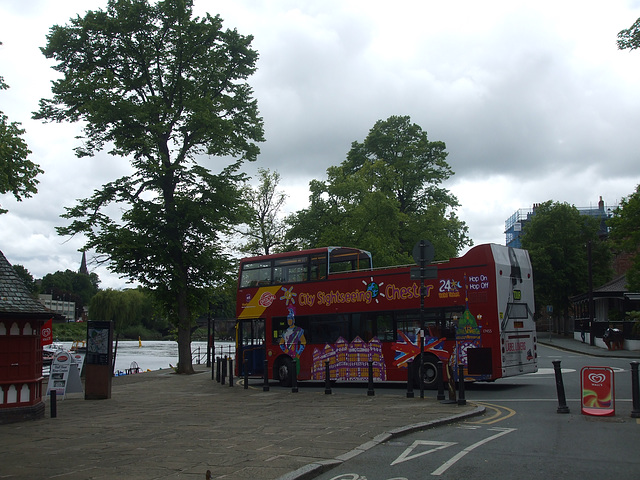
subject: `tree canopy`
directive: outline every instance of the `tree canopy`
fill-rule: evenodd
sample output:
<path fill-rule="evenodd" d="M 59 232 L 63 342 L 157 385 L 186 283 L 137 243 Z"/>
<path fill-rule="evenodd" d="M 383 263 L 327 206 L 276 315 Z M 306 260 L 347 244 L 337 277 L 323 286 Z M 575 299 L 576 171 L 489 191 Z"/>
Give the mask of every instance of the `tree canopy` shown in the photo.
<path fill-rule="evenodd" d="M 20 127 L 20 122 L 9 122 L 8 117 L 0 110 L 0 194 L 12 194 L 16 200 L 20 201 L 24 198 L 30 197 L 37 192 L 37 175 L 43 173 L 40 167 L 27 158 L 31 153 L 22 136 L 26 131 Z M 9 87 L 0 75 L 0 90 L 5 90 Z M 0 215 L 9 211 L 0 206 Z"/>
<path fill-rule="evenodd" d="M 109 144 L 109 154 L 129 157 L 134 172 L 104 185 L 62 215 L 72 223 L 57 230 L 61 235 L 84 234 L 88 238 L 85 248 L 93 248 L 113 272 L 126 276 L 153 290 L 167 315 L 178 327 L 179 373 L 193 373 L 190 348 L 192 322 L 213 284 L 220 281 L 229 269 L 230 259 L 224 254 L 221 236 L 244 219 L 240 186 L 245 176 L 238 170 L 242 162 L 255 160 L 259 152 L 256 142 L 263 141 L 263 125 L 247 79 L 254 71 L 258 55 L 251 47 L 252 36 L 242 36 L 235 30 L 223 30 L 220 16 L 192 17 L 192 0 L 166 0 L 151 4 L 146 0 L 109 0 L 106 10 L 88 11 L 84 17 L 72 18 L 67 26 L 52 26 L 42 53 L 58 62 L 53 68 L 63 76 L 52 84 L 52 99 L 42 99 L 34 118 L 52 121 L 83 121 L 84 143 L 75 150 L 79 156 L 91 155 Z M 120 207 L 121 216 L 109 216 L 108 205 Z M 198 154 L 208 155 L 208 168 L 197 162 Z"/>
<path fill-rule="evenodd" d="M 577 208 L 566 203 L 548 201 L 536 207 L 530 221 L 524 227 L 524 233 L 521 246 L 529 251 L 534 273 L 534 283 L 537 312 L 544 311 L 547 305 L 551 305 L 556 312 L 563 312 L 564 318 L 568 318 L 569 297 L 584 293 L 588 290 L 588 241 L 592 242 L 592 259 L 593 285 L 600 285 L 610 280 L 610 252 L 607 244 L 598 237 L 599 221 L 595 218 L 580 214 Z"/>
<path fill-rule="evenodd" d="M 619 32 L 618 35 L 617 45 L 620 50 L 628 49 L 630 50 L 634 50 L 640 47 L 640 19 L 639 17 L 629 29 L 625 29 Z"/>
<path fill-rule="evenodd" d="M 461 248 L 472 243 L 467 234 L 468 228 L 455 214 L 458 199 L 441 185 L 454 173 L 446 161 L 447 154 L 444 142 L 429 141 L 426 133 L 418 124 L 412 124 L 409 116 L 394 116 L 376 122 L 363 142 L 353 142 L 346 159 L 340 165 L 327 168 L 327 181 L 312 180 L 310 184 L 310 206 L 287 218 L 289 226 L 288 239 L 290 248 L 307 248 L 325 245 L 339 245 L 352 246 L 369 250 L 373 253 L 375 264 L 379 266 L 411 262 L 411 252 L 415 242 L 423 238 L 434 243 L 437 259 L 446 259 L 457 255 Z"/>
<path fill-rule="evenodd" d="M 249 211 L 248 220 L 246 226 L 237 232 L 245 239 L 239 250 L 244 253 L 251 255 L 267 255 L 283 245 L 286 229 L 286 225 L 280 217 L 287 196 L 284 192 L 277 190 L 281 175 L 276 171 L 272 172 L 268 169 L 258 168 L 259 183 L 257 187 L 248 187 L 245 191 L 244 201 Z"/>
<path fill-rule="evenodd" d="M 630 291 L 636 292 L 640 292 L 640 185 L 638 185 L 635 192 L 621 200 L 619 207 L 615 209 L 612 216 L 607 223 L 610 228 L 610 237 L 613 242 L 615 247 L 621 251 L 632 254 L 632 264 L 626 274 L 627 281 L 627 285 Z"/>

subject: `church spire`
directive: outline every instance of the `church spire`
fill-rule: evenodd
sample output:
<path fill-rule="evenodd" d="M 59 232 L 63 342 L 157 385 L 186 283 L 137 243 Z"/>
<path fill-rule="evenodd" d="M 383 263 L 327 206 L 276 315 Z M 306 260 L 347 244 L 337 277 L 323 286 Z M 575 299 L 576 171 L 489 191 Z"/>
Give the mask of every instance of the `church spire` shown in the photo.
<path fill-rule="evenodd" d="M 80 275 L 81 274 L 89 275 L 89 274 L 86 261 L 86 255 L 84 251 L 83 250 L 81 264 L 79 271 Z"/>

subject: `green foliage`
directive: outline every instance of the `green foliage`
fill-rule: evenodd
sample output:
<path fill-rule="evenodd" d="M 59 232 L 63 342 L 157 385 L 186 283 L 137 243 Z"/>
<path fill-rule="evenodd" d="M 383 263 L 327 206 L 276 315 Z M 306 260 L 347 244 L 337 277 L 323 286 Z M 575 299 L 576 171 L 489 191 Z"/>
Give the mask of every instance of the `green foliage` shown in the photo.
<path fill-rule="evenodd" d="M 393 116 L 377 122 L 362 143 L 354 142 L 346 160 L 339 165 L 327 169 L 327 181 L 313 180 L 310 184 L 310 207 L 294 214 L 286 220 L 290 228 L 287 235 L 289 249 L 331 245 L 353 246 L 371 251 L 377 266 L 412 262 L 411 253 L 414 243 L 422 238 L 430 240 L 436 248 L 436 259 L 446 259 L 454 256 L 466 245 L 471 245 L 466 225 L 456 217 L 454 210 L 458 205 L 457 198 L 440 185 L 454 173 L 446 161 L 445 143 L 429 141 L 426 133 L 407 116 Z"/>
<path fill-rule="evenodd" d="M 72 18 L 69 25 L 52 27 L 43 53 L 57 62 L 54 69 L 63 75 L 52 84 L 53 99 L 42 99 L 35 118 L 53 121 L 84 121 L 85 143 L 76 149 L 78 156 L 91 155 L 109 143 L 111 154 L 130 157 L 134 172 L 103 186 L 62 215 L 72 223 L 57 230 L 61 235 L 86 234 L 86 248 L 92 248 L 108 262 L 108 268 L 152 289 L 163 312 L 178 328 L 180 373 L 191 373 L 190 336 L 192 322 L 207 297 L 210 287 L 225 278 L 231 263 L 221 236 L 246 219 L 240 187 L 245 177 L 238 171 L 243 160 L 255 160 L 259 151 L 255 142 L 263 141 L 263 125 L 246 79 L 254 72 L 258 54 L 250 46 L 253 37 L 239 35 L 236 30 L 223 30 L 221 17 L 192 18 L 193 1 L 159 1 L 153 6 L 146 0 L 109 0 L 106 11 L 88 11 L 85 17 Z M 218 174 L 194 162 L 197 154 L 235 159 L 217 166 Z M 113 203 L 122 213 L 119 218 L 110 217 L 103 209 Z"/>
<path fill-rule="evenodd" d="M 158 334 L 153 334 L 149 332 L 160 332 L 168 329 L 168 323 L 166 319 L 158 315 L 154 307 L 153 295 L 145 291 L 141 288 L 135 289 L 119 290 L 107 289 L 99 292 L 93 297 L 89 306 L 89 320 L 113 321 L 116 334 L 122 335 L 128 338 L 137 338 L 141 336 L 147 338 L 161 336 Z"/>
<path fill-rule="evenodd" d="M 18 264 L 13 264 L 12 266 L 17 275 L 19 276 L 29 291 L 33 294 L 38 294 L 38 286 L 30 272 L 22 265 Z"/>
<path fill-rule="evenodd" d="M 52 334 L 54 341 L 79 341 L 86 340 L 87 336 L 87 323 L 74 323 L 53 323 L 53 332 Z"/>
<path fill-rule="evenodd" d="M 16 200 L 20 201 L 24 198 L 30 197 L 38 191 L 36 187 L 39 182 L 35 176 L 43 172 L 37 165 L 28 159 L 31 152 L 22 137 L 25 132 L 20 126 L 20 122 L 9 122 L 7 116 L 0 110 L 0 194 L 11 193 Z M 0 75 L 0 90 L 5 90 L 9 88 Z M 7 210 L 0 207 L 0 214 L 7 213 Z"/>
<path fill-rule="evenodd" d="M 618 35 L 617 45 L 620 50 L 628 49 L 630 50 L 634 50 L 640 47 L 640 19 L 639 17 L 629 29 L 625 29 L 619 32 Z"/>
<path fill-rule="evenodd" d="M 615 209 L 612 216 L 607 223 L 610 228 L 610 237 L 616 249 L 632 254 L 632 264 L 630 268 L 626 273 L 627 287 L 630 291 L 636 292 L 640 292 L 640 185 L 638 185 L 634 193 L 622 199 L 619 207 Z"/>
<path fill-rule="evenodd" d="M 610 252 L 607 244 L 598 238 L 599 222 L 594 218 L 582 215 L 573 205 L 549 201 L 538 205 L 530 221 L 525 225 L 522 246 L 529 251 L 533 267 L 535 295 L 538 311 L 543 311 L 545 305 L 553 305 L 555 311 L 562 311 L 567 316 L 570 303 L 569 297 L 586 292 L 588 288 L 588 242 L 591 242 L 592 258 L 593 285 L 600 285 L 610 280 Z"/>
<path fill-rule="evenodd" d="M 286 227 L 284 223 L 279 217 L 287 197 L 285 193 L 277 190 L 280 179 L 279 173 L 268 169 L 258 168 L 259 182 L 257 188 L 248 187 L 244 194 L 244 202 L 249 210 L 249 217 L 245 228 L 237 231 L 247 240 L 240 246 L 239 251 L 252 256 L 259 255 L 267 255 L 283 246 Z"/>
<path fill-rule="evenodd" d="M 89 276 L 68 269 L 63 272 L 59 271 L 44 276 L 41 282 L 40 289 L 41 293 L 51 293 L 55 299 L 62 299 L 75 302 L 79 307 L 88 305 L 91 299 L 98 291 L 99 280 L 96 274 L 92 274 Z"/>

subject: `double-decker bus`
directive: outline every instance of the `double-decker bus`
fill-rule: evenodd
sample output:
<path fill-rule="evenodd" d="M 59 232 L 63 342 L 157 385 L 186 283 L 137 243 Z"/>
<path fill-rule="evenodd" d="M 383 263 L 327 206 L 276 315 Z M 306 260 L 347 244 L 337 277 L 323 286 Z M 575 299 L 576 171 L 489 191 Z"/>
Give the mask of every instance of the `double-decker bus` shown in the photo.
<path fill-rule="evenodd" d="M 433 388 L 446 379 L 448 369 L 456 379 L 461 364 L 465 380 L 486 381 L 537 371 L 537 356 L 532 269 L 527 251 L 493 244 L 484 244 L 472 248 L 463 256 L 431 265 L 431 279 L 415 278 L 415 267 L 403 266 L 374 269 L 370 253 L 356 248 L 330 247 L 245 258 L 240 263 L 237 304 L 236 347 L 236 375 L 263 376 L 266 366 L 268 378 L 289 386 L 294 368 L 298 380 L 325 380 L 327 361 L 331 381 L 367 381 L 369 377 L 369 362 L 372 362 L 374 381 L 407 381 L 409 363 L 419 360 L 421 344 L 423 349 L 423 369 L 414 368 L 416 385 L 420 380 L 420 371 L 425 388 Z M 438 361 L 444 362 L 443 378 L 439 376 Z"/>

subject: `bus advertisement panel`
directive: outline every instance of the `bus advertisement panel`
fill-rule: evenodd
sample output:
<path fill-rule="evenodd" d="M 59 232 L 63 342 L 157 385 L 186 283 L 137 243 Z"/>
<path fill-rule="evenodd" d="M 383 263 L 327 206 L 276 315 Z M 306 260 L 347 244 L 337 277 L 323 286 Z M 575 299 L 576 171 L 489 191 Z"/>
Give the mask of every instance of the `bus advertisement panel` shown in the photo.
<path fill-rule="evenodd" d="M 362 250 L 343 248 L 326 248 L 249 258 L 241 260 L 237 305 L 237 374 L 262 375 L 266 359 L 268 377 L 288 386 L 294 366 L 298 380 L 324 380 L 327 363 L 332 381 L 366 381 L 369 375 L 368 366 L 372 361 L 374 381 L 407 381 L 409 362 L 419 361 L 421 341 L 424 354 L 422 379 L 427 388 L 435 388 L 443 379 L 438 376 L 437 362 L 441 361 L 455 376 L 460 364 L 467 380 L 485 381 L 537 371 L 537 361 L 532 271 L 528 253 L 524 250 L 489 244 L 474 247 L 461 257 L 434 264 L 437 271 L 430 280 L 412 278 L 410 266 L 372 269 L 370 255 Z M 421 292 L 424 297 L 424 306 L 420 306 Z"/>

